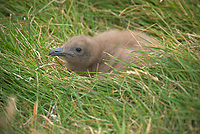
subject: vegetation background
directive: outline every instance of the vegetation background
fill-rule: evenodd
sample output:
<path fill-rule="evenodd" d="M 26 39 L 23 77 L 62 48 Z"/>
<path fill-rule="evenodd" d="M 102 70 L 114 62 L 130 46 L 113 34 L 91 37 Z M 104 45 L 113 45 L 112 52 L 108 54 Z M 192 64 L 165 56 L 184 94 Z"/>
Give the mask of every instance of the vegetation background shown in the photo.
<path fill-rule="evenodd" d="M 183 133 L 194 134 L 200 132 L 200 45 L 200 0 L 103 0 L 99 1 L 93 0 L 83 0 L 79 1 L 73 0 L 1 0 L 0 7 L 0 107 L 1 114 L 0 121 L 0 133 L 114 133 L 165 133 Z M 63 60 L 57 57 L 48 56 L 48 52 L 52 49 L 60 46 L 73 36 L 81 34 L 93 36 L 93 35 L 111 29 L 116 29 L 123 30 L 127 29 L 144 31 L 160 42 L 163 48 L 156 48 L 159 52 L 150 52 L 147 57 L 141 57 L 137 60 L 144 66 L 140 67 L 136 64 L 121 63 L 126 64 L 133 69 L 128 72 L 121 70 L 116 70 L 117 73 L 105 74 L 101 74 L 107 79 L 100 79 L 88 77 L 81 77 L 72 72 L 68 72 L 66 68 L 63 64 Z"/>

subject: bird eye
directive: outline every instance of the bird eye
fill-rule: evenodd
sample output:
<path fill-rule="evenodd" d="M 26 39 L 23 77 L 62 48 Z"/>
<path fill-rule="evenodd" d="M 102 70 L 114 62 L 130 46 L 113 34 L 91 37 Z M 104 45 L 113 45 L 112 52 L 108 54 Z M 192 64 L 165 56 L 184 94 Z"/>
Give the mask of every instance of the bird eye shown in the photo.
<path fill-rule="evenodd" d="M 78 52 L 81 52 L 82 49 L 80 48 L 76 48 L 77 53 Z"/>

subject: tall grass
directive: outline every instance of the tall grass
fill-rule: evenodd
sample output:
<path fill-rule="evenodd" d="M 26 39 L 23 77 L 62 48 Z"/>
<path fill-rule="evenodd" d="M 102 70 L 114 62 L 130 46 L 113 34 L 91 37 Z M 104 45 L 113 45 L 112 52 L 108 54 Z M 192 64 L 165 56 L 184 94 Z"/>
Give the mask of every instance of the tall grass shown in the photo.
<path fill-rule="evenodd" d="M 101 1 L 59 1 L 55 0 L 51 1 L 26 1 L 17 0 L 14 2 L 10 0 L 5 1 L 3 0 L 0 7 L 0 23 L 1 27 L 0 38 L 0 90 L 1 108 L 2 114 L 1 118 L 8 117 L 10 111 L 6 110 L 11 95 L 16 95 L 16 99 L 14 120 L 7 118 L 5 119 L 10 123 L 4 124 L 3 120 L 0 121 L 0 128 L 2 133 L 68 133 L 198 133 L 200 122 L 200 59 L 199 49 L 200 35 L 199 27 L 200 25 L 200 13 L 198 0 L 165 0 L 161 1 L 149 0 L 143 1 L 139 0 L 131 1 L 126 0 L 122 1 L 113 0 L 108 2 L 103 0 Z M 52 57 L 47 54 L 52 49 L 60 46 L 73 36 L 81 34 L 93 36 L 94 34 L 110 29 L 120 29 L 141 30 L 152 36 L 161 43 L 162 48 L 155 48 L 159 51 L 149 53 L 147 57 L 139 57 L 140 65 L 123 63 L 131 67 L 131 71 L 116 70 L 114 73 L 101 74 L 104 78 L 102 79 L 79 76 L 73 72 L 68 72 L 61 59 L 57 57 Z"/>

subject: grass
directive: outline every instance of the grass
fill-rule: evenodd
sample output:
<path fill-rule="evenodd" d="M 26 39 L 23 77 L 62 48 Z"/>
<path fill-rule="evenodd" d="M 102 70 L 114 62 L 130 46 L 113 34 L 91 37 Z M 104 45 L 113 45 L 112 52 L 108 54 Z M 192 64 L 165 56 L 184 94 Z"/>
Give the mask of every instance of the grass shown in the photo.
<path fill-rule="evenodd" d="M 10 0 L 2 0 L 0 7 L 0 23 L 1 27 L 0 38 L 0 100 L 1 118 L 6 120 L 0 122 L 1 133 L 166 133 L 198 133 L 200 122 L 200 53 L 200 32 L 199 28 L 200 24 L 200 2 L 197 0 L 165 0 L 161 1 L 149 0 L 119 1 L 115 0 L 109 1 L 82 1 L 78 2 L 73 0 L 69 1 L 26 1 L 18 0 L 14 2 Z M 159 41 L 163 48 L 157 48 L 158 52 L 150 52 L 148 56 L 139 58 L 141 67 L 136 64 L 127 64 L 133 69 L 127 73 L 122 70 L 117 70 L 117 73 L 105 74 L 101 74 L 107 79 L 101 79 L 79 76 L 72 72 L 68 72 L 61 59 L 57 57 L 52 57 L 47 54 L 52 49 L 60 46 L 73 36 L 81 34 L 92 36 L 99 32 L 111 29 L 118 29 L 123 30 L 127 28 L 131 30 L 135 29 L 144 31 Z M 8 100 L 14 100 L 12 96 L 16 96 L 16 103 Z M 10 103 L 14 105 L 10 110 L 9 109 Z M 15 114 L 11 113 L 16 110 Z"/>

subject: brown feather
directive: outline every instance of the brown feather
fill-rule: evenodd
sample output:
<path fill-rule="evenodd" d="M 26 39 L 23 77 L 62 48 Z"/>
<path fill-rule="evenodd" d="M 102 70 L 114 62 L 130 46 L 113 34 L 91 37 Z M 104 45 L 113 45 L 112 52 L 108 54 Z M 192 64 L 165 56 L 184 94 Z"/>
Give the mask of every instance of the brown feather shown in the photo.
<path fill-rule="evenodd" d="M 97 72 L 97 67 L 99 72 L 110 72 L 112 69 L 107 65 L 105 64 L 105 60 L 115 61 L 114 59 L 109 56 L 110 55 L 111 55 L 123 61 L 130 63 L 130 62 L 134 62 L 135 58 L 133 58 L 130 54 L 132 50 L 142 50 L 146 51 L 150 50 L 145 46 L 159 46 L 159 43 L 149 36 L 145 34 L 138 31 L 122 31 L 110 30 L 112 31 L 107 31 L 99 34 L 96 36 L 92 37 L 84 36 L 85 35 L 76 36 L 72 38 L 60 48 L 51 50 L 49 54 L 50 55 L 57 55 L 63 57 L 66 62 L 65 64 L 67 68 L 73 71 Z M 120 69 L 124 69 L 125 67 L 124 65 L 115 63 L 113 62 L 109 62 L 109 65 L 110 65 L 115 68 Z M 146 55 L 143 53 L 137 53 L 137 55 Z"/>

